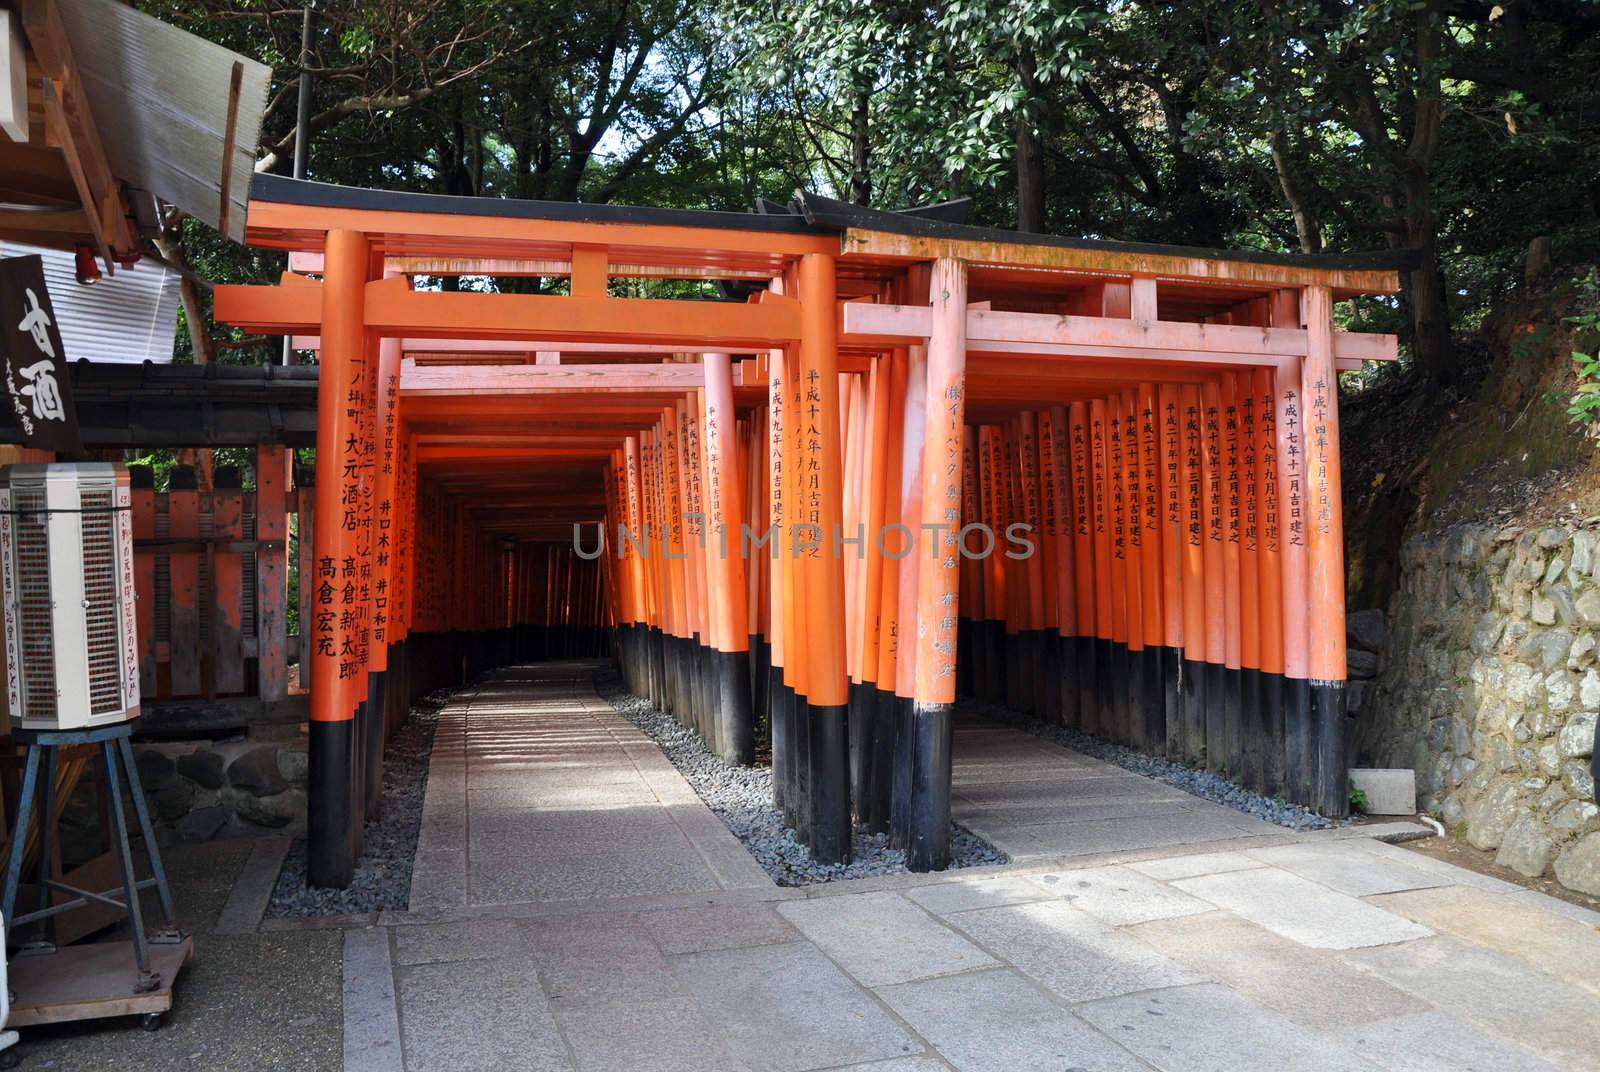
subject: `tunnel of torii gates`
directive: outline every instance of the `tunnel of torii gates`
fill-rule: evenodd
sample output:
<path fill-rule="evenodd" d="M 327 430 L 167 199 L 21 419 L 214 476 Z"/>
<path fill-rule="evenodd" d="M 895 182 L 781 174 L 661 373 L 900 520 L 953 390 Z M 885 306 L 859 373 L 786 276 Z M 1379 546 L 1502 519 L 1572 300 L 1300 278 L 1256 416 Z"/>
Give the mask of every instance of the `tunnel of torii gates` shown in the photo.
<path fill-rule="evenodd" d="M 848 859 L 853 827 L 889 833 L 918 871 L 948 863 L 952 702 L 968 694 L 1227 775 L 1333 816 L 1348 810 L 1342 694 L 1347 669 L 1336 374 L 1397 355 L 1395 337 L 1334 330 L 1335 302 L 1398 289 L 1396 257 L 1275 255 L 1027 236 L 952 223 L 941 207 L 892 214 L 807 195 L 748 214 L 393 194 L 261 176 L 251 192 L 248 241 L 292 253 L 280 284 L 216 288 L 216 318 L 320 351 L 312 611 L 309 867 L 314 884 L 349 884 L 365 811 L 376 806 L 386 710 L 478 666 L 552 654 L 613 654 L 629 688 L 668 709 L 729 763 L 750 763 L 769 732 L 776 804 L 819 861 Z M 568 278 L 567 294 L 416 289 L 415 277 Z M 699 298 L 629 297 L 647 289 Z"/>

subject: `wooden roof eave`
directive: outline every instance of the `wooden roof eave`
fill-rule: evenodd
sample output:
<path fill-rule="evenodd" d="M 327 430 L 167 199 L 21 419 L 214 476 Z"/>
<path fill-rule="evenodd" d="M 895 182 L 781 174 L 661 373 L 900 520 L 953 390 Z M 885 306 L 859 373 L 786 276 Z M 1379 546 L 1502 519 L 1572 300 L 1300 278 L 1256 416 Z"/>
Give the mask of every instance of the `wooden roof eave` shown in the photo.
<path fill-rule="evenodd" d="M 907 234 L 850 227 L 841 234 L 842 259 L 847 263 L 864 260 L 911 263 L 954 257 L 973 265 L 1022 268 L 1049 272 L 1127 276 L 1135 275 L 1188 280 L 1276 286 L 1329 285 L 1338 299 L 1360 294 L 1392 294 L 1400 289 L 1398 270 L 1385 268 L 1326 267 L 1233 258 L 1196 251 L 1118 248 L 1113 243 L 1049 244 L 1036 241 L 1006 241 Z"/>

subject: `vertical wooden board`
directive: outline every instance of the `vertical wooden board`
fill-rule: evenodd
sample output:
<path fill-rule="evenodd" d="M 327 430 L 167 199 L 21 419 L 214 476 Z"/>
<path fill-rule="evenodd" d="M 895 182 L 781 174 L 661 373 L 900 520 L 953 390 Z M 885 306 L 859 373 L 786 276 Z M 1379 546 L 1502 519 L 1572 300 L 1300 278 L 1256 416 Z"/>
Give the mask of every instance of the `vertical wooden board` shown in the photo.
<path fill-rule="evenodd" d="M 256 582 L 257 694 L 264 700 L 282 699 L 287 693 L 286 640 L 287 562 L 287 525 L 284 447 L 263 445 L 256 449 L 257 490 L 255 494 L 256 516 Z"/>
<path fill-rule="evenodd" d="M 201 694 L 200 591 L 201 552 L 187 548 L 176 548 L 169 553 L 170 605 L 169 650 L 171 696 L 190 697 Z M 200 537 L 199 512 L 199 492 L 194 490 L 177 490 L 168 492 L 169 539 L 198 541 Z"/>
<path fill-rule="evenodd" d="M 1127 564 L 1128 552 L 1125 473 L 1123 424 L 1126 406 L 1120 394 L 1113 393 L 1107 402 L 1107 496 L 1109 568 L 1109 599 L 1111 639 L 1121 644 L 1128 641 L 1129 586 Z"/>
<path fill-rule="evenodd" d="M 313 638 L 313 597 L 317 578 L 314 550 L 315 500 L 314 487 L 307 486 L 296 490 L 296 517 L 298 564 L 298 656 L 299 684 L 302 691 L 309 688 L 313 655 L 315 646 Z"/>
<path fill-rule="evenodd" d="M 136 594 L 136 622 L 141 696 L 153 700 L 157 695 L 156 638 L 155 634 L 156 580 L 156 553 L 148 547 L 140 548 L 140 542 L 152 540 L 155 535 L 156 493 L 152 490 L 133 490 L 131 494 L 132 528 L 135 547 L 134 558 Z"/>
<path fill-rule="evenodd" d="M 223 547 L 225 541 L 237 542 L 243 539 L 243 493 L 238 490 L 219 490 L 211 493 L 214 542 L 208 557 L 212 581 L 211 590 L 212 606 L 206 610 L 211 614 L 208 693 L 215 695 L 238 695 L 245 691 L 243 635 L 243 565 L 241 553 Z"/>

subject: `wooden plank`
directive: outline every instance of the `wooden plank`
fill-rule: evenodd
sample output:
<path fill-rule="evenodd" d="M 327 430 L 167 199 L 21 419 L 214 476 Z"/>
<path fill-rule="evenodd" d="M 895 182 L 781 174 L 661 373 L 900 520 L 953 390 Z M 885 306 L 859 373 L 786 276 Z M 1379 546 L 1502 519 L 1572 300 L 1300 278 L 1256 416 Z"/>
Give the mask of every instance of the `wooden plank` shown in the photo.
<path fill-rule="evenodd" d="M 200 554 L 188 551 L 173 551 L 168 554 L 170 587 L 169 619 L 170 696 L 196 696 L 202 691 L 200 659 Z M 198 490 L 169 490 L 167 501 L 170 536 L 182 539 L 197 539 L 200 535 Z"/>
<path fill-rule="evenodd" d="M 14 957 L 8 966 L 8 982 L 14 994 L 7 1026 L 17 1028 L 90 1019 L 166 1012 L 172 1007 L 174 981 L 193 953 L 193 939 L 187 938 L 175 944 L 148 944 L 149 969 L 161 977 L 160 988 L 142 993 L 136 989 L 137 976 L 132 947 L 126 940 L 62 947 L 47 955 Z"/>
<path fill-rule="evenodd" d="M 1030 353 L 1119 357 L 1180 362 L 1213 362 L 1222 357 L 1251 359 L 1256 364 L 1272 364 L 1285 357 L 1303 357 L 1307 351 L 1307 331 L 1295 328 L 1242 326 L 1102 317 L 969 310 L 966 318 L 970 352 L 999 352 L 993 344 L 1021 345 Z M 923 306 L 847 303 L 842 308 L 845 346 L 860 341 L 910 344 L 926 338 L 931 328 L 930 310 Z M 1348 361 L 1391 361 L 1397 359 L 1397 336 L 1376 333 L 1334 332 L 1335 357 Z"/>
<path fill-rule="evenodd" d="M 308 695 L 302 691 L 277 700 L 263 700 L 253 697 L 156 701 L 144 705 L 136 729 L 139 739 L 170 739 L 244 729 L 252 726 L 303 723 L 308 716 Z"/>
<path fill-rule="evenodd" d="M 241 554 L 227 549 L 225 543 L 211 551 L 209 558 L 212 605 L 206 609 L 211 616 L 208 691 L 210 695 L 237 695 L 245 691 L 242 639 L 244 630 L 243 615 L 243 558 Z M 212 492 L 213 534 L 219 542 L 243 539 L 243 492 L 235 489 Z"/>
<path fill-rule="evenodd" d="M 139 547 L 139 541 L 154 539 L 156 510 L 156 492 L 140 489 L 131 491 L 132 528 L 135 545 L 134 555 L 136 598 L 135 605 L 140 692 L 143 697 L 152 698 L 156 695 L 158 686 L 155 645 L 156 571 L 156 553 Z"/>
<path fill-rule="evenodd" d="M 310 667 L 314 646 L 306 640 L 310 635 L 313 585 L 307 580 L 316 577 L 313 540 L 315 504 L 314 487 L 296 488 L 296 516 L 299 571 L 298 603 L 299 642 L 297 652 L 298 678 L 301 689 L 307 689 L 310 684 Z"/>
<path fill-rule="evenodd" d="M 270 545 L 256 554 L 256 628 L 257 694 L 264 699 L 279 699 L 287 695 L 286 637 L 287 560 L 284 544 L 288 537 L 285 488 L 286 452 L 282 446 L 260 446 L 256 453 L 256 537 Z"/>

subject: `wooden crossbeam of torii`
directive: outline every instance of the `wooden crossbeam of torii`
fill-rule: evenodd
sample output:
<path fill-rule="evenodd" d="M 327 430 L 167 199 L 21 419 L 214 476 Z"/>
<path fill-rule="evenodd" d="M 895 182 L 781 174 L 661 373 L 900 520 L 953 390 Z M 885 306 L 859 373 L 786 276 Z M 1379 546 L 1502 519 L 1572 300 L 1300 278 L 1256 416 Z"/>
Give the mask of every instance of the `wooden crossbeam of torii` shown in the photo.
<path fill-rule="evenodd" d="M 1282 359 L 1307 356 L 1307 331 L 1299 328 L 1245 326 L 968 309 L 966 323 L 968 353 L 1203 363 L 1221 365 L 1271 365 Z M 903 345 L 928 339 L 931 331 L 931 311 L 928 307 L 853 302 L 842 305 L 843 344 Z M 1359 369 L 1364 361 L 1395 361 L 1399 353 L 1395 335 L 1334 332 L 1335 365 L 1341 372 Z"/>
<path fill-rule="evenodd" d="M 749 350 L 794 344 L 800 337 L 798 302 L 767 292 L 754 303 L 686 301 L 578 296 L 415 291 L 401 277 L 366 282 L 362 304 L 365 327 L 376 336 L 410 338 L 474 336 L 494 340 L 646 342 L 700 349 Z M 222 321 L 267 334 L 316 335 L 322 316 L 322 282 L 286 272 L 277 286 L 229 285 L 215 288 L 215 315 Z"/>

